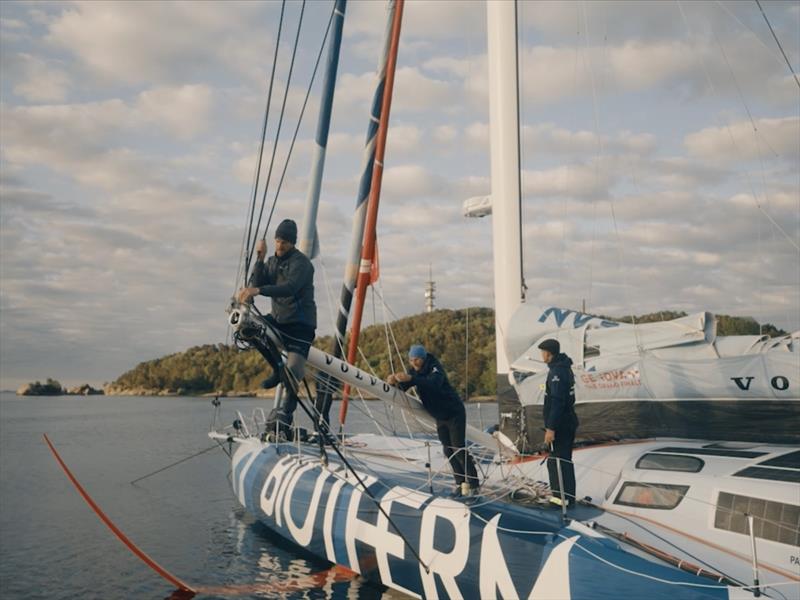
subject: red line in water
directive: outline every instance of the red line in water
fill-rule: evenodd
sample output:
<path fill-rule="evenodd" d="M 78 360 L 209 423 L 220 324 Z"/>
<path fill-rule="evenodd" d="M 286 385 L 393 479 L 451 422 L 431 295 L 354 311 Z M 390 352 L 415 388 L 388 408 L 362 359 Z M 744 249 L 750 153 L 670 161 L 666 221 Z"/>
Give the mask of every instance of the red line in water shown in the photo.
<path fill-rule="evenodd" d="M 109 528 L 121 542 L 146 564 L 162 577 L 183 591 L 189 592 L 195 595 L 195 590 L 179 579 L 168 572 L 134 544 L 110 519 L 100 508 L 81 485 L 63 461 L 46 434 L 43 434 L 43 437 L 57 461 L 77 490 L 84 499 L 98 516 Z"/>

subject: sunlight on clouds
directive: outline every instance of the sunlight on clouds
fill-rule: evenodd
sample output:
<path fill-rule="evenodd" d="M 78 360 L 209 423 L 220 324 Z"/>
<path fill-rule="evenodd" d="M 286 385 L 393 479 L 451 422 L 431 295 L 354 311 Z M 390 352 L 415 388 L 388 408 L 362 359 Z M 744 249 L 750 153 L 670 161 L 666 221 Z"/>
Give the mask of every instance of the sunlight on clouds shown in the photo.
<path fill-rule="evenodd" d="M 207 85 L 183 85 L 185 86 L 151 88 L 139 94 L 136 106 L 141 115 L 143 120 L 163 126 L 180 138 L 189 139 L 208 128 L 209 122 L 209 114 L 212 106 L 213 92 Z"/>
<path fill-rule="evenodd" d="M 265 55 L 264 36 L 249 35 L 248 29 L 257 30 L 251 20 L 259 11 L 259 3 L 219 3 L 213 2 L 191 3 L 176 2 L 152 3 L 84 1 L 67 5 L 50 25 L 47 41 L 70 51 L 104 81 L 131 83 L 183 79 L 206 72 L 210 65 L 227 65 L 235 69 L 253 65 Z"/>
<path fill-rule="evenodd" d="M 3 360 L 35 379 L 44 365 L 57 365 L 67 377 L 90 372 L 109 379 L 139 360 L 225 338 L 223 307 L 231 292 L 258 148 L 280 3 L 75 2 L 4 4 L 2 20 L 1 184 Z M 522 149 L 525 272 L 531 299 L 574 307 L 587 298 L 590 310 L 614 315 L 668 309 L 749 314 L 786 328 L 798 326 L 800 290 L 796 251 L 757 208 L 754 200 L 796 240 L 799 209 L 797 88 L 756 8 L 747 3 L 683 3 L 688 29 L 676 4 L 618 2 L 521 2 Z M 490 193 L 485 4 L 465 2 L 407 2 L 389 134 L 379 227 L 383 291 L 400 317 L 422 310 L 428 262 L 432 262 L 441 307 L 492 304 L 491 217 L 474 220 L 461 217 L 463 199 Z M 316 262 L 321 334 L 329 333 L 348 241 L 386 16 L 383 2 L 349 2 L 318 221 L 324 255 Z M 300 110 L 330 3 L 309 3 L 275 165 L 279 171 Z M 320 96 L 320 79 L 316 80 L 275 217 L 302 218 Z M 797 3 L 767 6 L 793 63 L 798 54 Z M 270 153 L 287 74 L 291 34 L 286 35 L 276 77 L 266 156 Z M 102 359 L 88 358 L 86 347 L 107 349 Z M 289 3 L 291 33 L 300 3 Z M 47 327 L 37 326 L 37 314 L 48 313 Z M 752 113 L 759 133 L 755 138 L 746 112 Z M 334 290 L 329 304 L 323 272 Z"/>

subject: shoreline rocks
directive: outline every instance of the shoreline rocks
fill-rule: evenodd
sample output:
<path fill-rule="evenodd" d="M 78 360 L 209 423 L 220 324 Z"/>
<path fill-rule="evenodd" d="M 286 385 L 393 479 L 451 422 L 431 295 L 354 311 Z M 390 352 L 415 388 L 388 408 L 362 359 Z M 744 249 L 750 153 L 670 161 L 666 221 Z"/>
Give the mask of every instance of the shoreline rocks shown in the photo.
<path fill-rule="evenodd" d="M 58 381 L 48 378 L 44 384 L 38 381 L 32 382 L 21 386 L 16 390 L 16 394 L 20 396 L 50 396 L 73 395 L 103 395 L 104 391 L 93 387 L 87 383 L 69 388 L 62 387 Z"/>

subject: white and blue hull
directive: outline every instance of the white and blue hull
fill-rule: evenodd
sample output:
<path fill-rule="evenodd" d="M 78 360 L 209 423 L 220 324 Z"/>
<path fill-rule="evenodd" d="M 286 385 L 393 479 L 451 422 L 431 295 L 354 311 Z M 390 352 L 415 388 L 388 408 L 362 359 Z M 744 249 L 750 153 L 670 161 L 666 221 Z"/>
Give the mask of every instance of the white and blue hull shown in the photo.
<path fill-rule="evenodd" d="M 482 502 L 456 500 L 418 490 L 418 481 L 405 481 L 401 470 L 378 478 L 360 474 L 375 500 L 364 493 L 352 474 L 334 460 L 325 468 L 315 454 L 298 453 L 298 446 L 266 444 L 252 438 L 242 440 L 233 456 L 233 489 L 242 505 L 275 533 L 315 555 L 411 596 L 429 598 L 604 598 L 750 598 L 752 594 L 744 588 L 734 588 L 705 577 L 699 577 L 626 550 L 617 543 L 586 526 L 601 510 L 579 507 L 570 525 L 563 525 L 560 511 L 529 508 L 502 501 Z M 400 533 L 376 507 L 377 499 Z M 413 555 L 411 545 L 428 569 Z"/>

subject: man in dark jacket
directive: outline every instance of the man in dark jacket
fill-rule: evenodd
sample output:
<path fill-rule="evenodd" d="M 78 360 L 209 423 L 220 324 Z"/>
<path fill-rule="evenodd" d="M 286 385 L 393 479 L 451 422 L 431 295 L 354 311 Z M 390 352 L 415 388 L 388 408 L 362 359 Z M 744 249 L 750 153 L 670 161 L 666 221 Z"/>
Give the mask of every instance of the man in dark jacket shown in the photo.
<path fill-rule="evenodd" d="M 435 356 L 429 353 L 420 345 L 412 345 L 409 351 L 410 368 L 405 372 L 396 373 L 389 376 L 387 382 L 398 387 L 404 391 L 414 386 L 423 405 L 437 422 L 437 433 L 443 449 L 453 471 L 457 487 L 454 494 L 468 496 L 478 489 L 479 483 L 476 469 L 472 458 L 465 447 L 466 413 L 463 401 L 451 385 L 441 364 Z"/>
<path fill-rule="evenodd" d="M 313 284 L 314 268 L 310 260 L 295 247 L 297 236 L 297 227 L 294 221 L 287 219 L 279 224 L 275 232 L 275 254 L 265 262 L 266 244 L 263 239 L 256 244 L 256 261 L 249 287 L 240 290 L 238 300 L 243 303 L 260 294 L 271 297 L 272 310 L 267 319 L 274 328 L 279 331 L 287 352 L 287 366 L 297 383 L 303 380 L 305 362 L 310 346 L 315 337 L 316 322 L 316 309 Z M 291 424 L 297 405 L 297 398 L 292 385 L 286 386 L 287 394 L 270 419 L 278 421 L 285 432 Z M 269 388 L 280 383 L 280 364 L 271 362 L 274 371 L 272 376 L 262 383 L 262 387 Z"/>
<path fill-rule="evenodd" d="M 574 469 L 572 461 L 572 449 L 578 424 L 578 420 L 574 410 L 575 399 L 574 386 L 574 376 L 571 369 L 572 361 L 567 355 L 560 352 L 560 343 L 554 339 L 547 339 L 538 345 L 542 355 L 542 359 L 548 366 L 543 413 L 545 428 L 545 444 L 550 445 L 552 450 L 547 465 L 552 493 L 551 502 L 561 504 L 561 488 L 559 484 L 558 467 L 559 461 L 563 484 L 564 497 L 568 505 L 575 502 L 576 487 Z"/>

